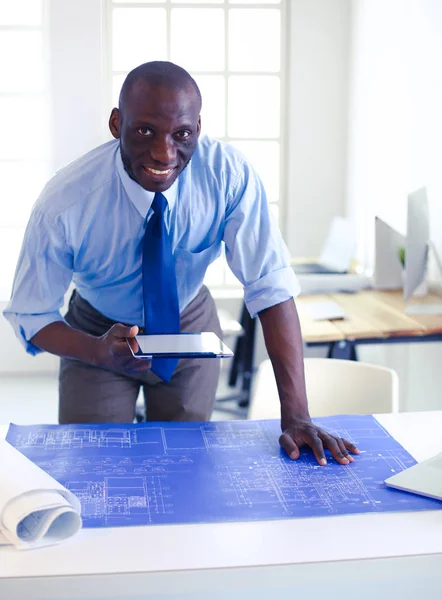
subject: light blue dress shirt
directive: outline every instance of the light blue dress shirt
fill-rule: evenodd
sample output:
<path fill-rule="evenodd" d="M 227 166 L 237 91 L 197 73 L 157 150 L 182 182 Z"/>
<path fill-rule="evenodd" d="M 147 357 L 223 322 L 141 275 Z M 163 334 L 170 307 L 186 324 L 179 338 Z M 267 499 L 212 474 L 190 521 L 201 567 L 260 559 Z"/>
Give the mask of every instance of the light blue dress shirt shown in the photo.
<path fill-rule="evenodd" d="M 61 170 L 47 183 L 33 209 L 26 231 L 16 271 L 11 299 L 4 313 L 29 353 L 36 354 L 40 350 L 28 341 L 42 328 L 55 321 L 64 321 L 60 312 L 68 286 L 73 282 L 81 296 L 105 316 L 118 322 L 143 326 L 142 269 L 142 241 L 147 217 L 150 218 L 154 193 L 145 190 L 128 176 L 122 164 L 118 140 L 113 140 L 88 153 Z M 289 255 L 278 228 L 269 211 L 265 190 L 257 174 L 234 147 L 202 135 L 191 161 L 165 194 L 168 204 L 165 214 L 166 224 L 172 237 L 172 246 L 176 262 L 177 285 L 181 312 L 200 290 L 208 265 L 219 256 L 224 241 L 228 265 L 243 285 L 246 305 L 252 317 L 264 309 L 296 296 L 300 288 L 289 262 Z"/>

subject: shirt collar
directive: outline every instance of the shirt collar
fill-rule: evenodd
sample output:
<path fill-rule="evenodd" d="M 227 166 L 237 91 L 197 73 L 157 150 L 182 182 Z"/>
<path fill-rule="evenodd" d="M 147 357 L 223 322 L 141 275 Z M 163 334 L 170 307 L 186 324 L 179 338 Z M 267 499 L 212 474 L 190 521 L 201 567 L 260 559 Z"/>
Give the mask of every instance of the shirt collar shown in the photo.
<path fill-rule="evenodd" d="M 120 150 L 119 144 L 116 155 L 116 166 L 120 179 L 129 198 L 143 218 L 145 219 L 151 207 L 154 198 L 155 192 L 148 191 L 146 190 L 136 182 L 130 178 L 125 169 L 122 160 Z M 161 193 L 165 196 L 170 211 L 172 209 L 176 200 L 178 188 L 178 177 L 169 189 Z"/>

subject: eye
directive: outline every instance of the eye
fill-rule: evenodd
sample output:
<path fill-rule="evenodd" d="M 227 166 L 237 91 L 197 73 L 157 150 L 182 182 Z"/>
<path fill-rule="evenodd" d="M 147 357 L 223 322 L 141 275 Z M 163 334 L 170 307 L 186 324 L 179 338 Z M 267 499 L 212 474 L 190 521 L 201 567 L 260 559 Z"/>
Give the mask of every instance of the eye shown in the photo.
<path fill-rule="evenodd" d="M 142 127 L 137 129 L 137 133 L 138 133 L 143 136 L 148 136 L 152 135 L 152 130 L 147 127 Z"/>
<path fill-rule="evenodd" d="M 187 139 L 191 134 L 191 132 L 187 130 L 182 130 L 180 131 L 179 131 L 175 134 L 178 139 L 183 140 Z"/>

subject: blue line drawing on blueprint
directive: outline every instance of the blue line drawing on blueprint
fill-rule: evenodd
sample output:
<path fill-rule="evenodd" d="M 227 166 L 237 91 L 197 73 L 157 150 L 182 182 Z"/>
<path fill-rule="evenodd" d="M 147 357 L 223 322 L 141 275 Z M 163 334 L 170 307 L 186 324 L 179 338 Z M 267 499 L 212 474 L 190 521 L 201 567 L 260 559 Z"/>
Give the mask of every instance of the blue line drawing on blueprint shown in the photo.
<path fill-rule="evenodd" d="M 372 512 L 434 510 L 442 508 L 442 502 L 388 488 L 383 483 L 387 477 L 412 465 L 416 462 L 371 415 L 329 417 L 314 420 L 318 425 L 356 443 L 362 451 L 353 464 L 343 467 L 330 458 L 328 466 L 320 467 L 310 452 L 303 451 L 299 460 L 290 461 L 278 445 L 279 421 L 237 421 L 194 423 L 145 423 L 130 425 L 70 425 L 10 426 L 7 440 L 79 497 L 81 502 L 83 520 L 86 527 L 260 520 L 335 515 Z"/>

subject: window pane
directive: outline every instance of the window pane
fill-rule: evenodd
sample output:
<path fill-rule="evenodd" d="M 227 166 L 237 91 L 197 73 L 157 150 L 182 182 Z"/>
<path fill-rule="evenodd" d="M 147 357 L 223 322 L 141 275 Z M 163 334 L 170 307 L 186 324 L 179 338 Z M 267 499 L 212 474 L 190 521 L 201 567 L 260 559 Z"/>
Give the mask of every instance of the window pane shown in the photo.
<path fill-rule="evenodd" d="M 269 202 L 275 202 L 279 200 L 280 160 L 280 148 L 279 143 L 275 141 L 263 142 L 258 141 L 254 142 L 250 141 L 234 141 L 230 142 L 241 151 L 250 162 L 255 169 L 262 180 L 266 191 Z"/>
<path fill-rule="evenodd" d="M 42 34 L 37 31 L 4 31 L 0 33 L 0 56 L 3 57 L 0 61 L 0 92 L 37 92 L 42 91 L 43 85 Z"/>
<path fill-rule="evenodd" d="M 44 158 L 46 153 L 48 132 L 45 127 L 46 119 L 46 108 L 42 98 L 43 97 L 0 97 L 0 113 L 2 117 L 2 142 L 0 146 L 0 159 L 11 160 L 29 158 L 39 159 Z"/>
<path fill-rule="evenodd" d="M 268 71 L 277 72 L 280 68 L 280 11 L 272 9 L 235 9 L 230 11 L 229 24 L 229 68 L 234 71 Z"/>
<path fill-rule="evenodd" d="M 14 275 L 17 262 L 20 251 L 24 233 L 24 228 L 16 228 L 0 227 L 0 299 L 9 299 Z"/>
<path fill-rule="evenodd" d="M 10 162 L 0 162 L 0 180 L 2 183 L 2 197 L 3 201 L 0 205 L 0 227 L 25 227 L 27 223 L 32 207 L 39 195 L 46 181 L 46 173 L 44 163 Z"/>
<path fill-rule="evenodd" d="M 220 286 L 224 284 L 225 274 L 226 269 L 228 267 L 223 253 L 208 267 L 204 279 L 204 284 L 207 286 Z"/>
<path fill-rule="evenodd" d="M 199 75 L 194 77 L 201 91 L 203 104 L 201 113 L 202 127 L 202 132 L 214 137 L 221 137 L 225 136 L 225 78 L 220 75 L 211 75 L 205 76 Z"/>
<path fill-rule="evenodd" d="M 189 9 L 182 9 L 172 9 L 171 14 L 171 60 L 188 70 L 213 71 L 219 71 L 224 69 L 224 9 L 205 9 L 201 8 Z"/>
<path fill-rule="evenodd" d="M 230 269 L 225 256 L 225 250 L 223 246 L 223 250 L 220 256 L 209 266 L 204 279 L 204 284 L 210 287 L 232 286 L 239 287 L 242 285 Z"/>
<path fill-rule="evenodd" d="M 228 285 L 237 287 L 241 287 L 242 285 L 238 278 L 236 277 L 228 265 L 226 259 L 225 261 L 225 284 Z"/>
<path fill-rule="evenodd" d="M 270 138 L 279 136 L 280 126 L 280 82 L 277 76 L 231 76 L 229 83 L 228 132 L 230 137 Z"/>
<path fill-rule="evenodd" d="M 120 71 L 128 71 L 141 64 L 153 60 L 167 60 L 167 52 L 166 10 L 161 8 L 115 8 L 113 12 L 113 70 Z"/>
<path fill-rule="evenodd" d="M 42 0 L 0 0 L 0 25 L 37 26 L 42 23 Z"/>

